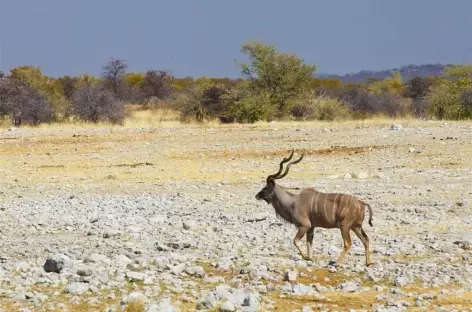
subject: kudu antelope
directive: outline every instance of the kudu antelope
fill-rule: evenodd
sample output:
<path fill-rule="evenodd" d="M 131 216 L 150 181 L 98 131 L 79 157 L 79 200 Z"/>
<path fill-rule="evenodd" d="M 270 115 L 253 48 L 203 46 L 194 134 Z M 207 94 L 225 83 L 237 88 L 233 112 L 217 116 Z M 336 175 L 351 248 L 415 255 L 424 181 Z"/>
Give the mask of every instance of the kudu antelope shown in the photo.
<path fill-rule="evenodd" d="M 279 171 L 267 177 L 266 186 L 254 197 L 258 200 L 263 200 L 274 207 L 276 214 L 283 219 L 297 227 L 298 231 L 294 238 L 293 242 L 303 259 L 308 260 L 312 258 L 312 248 L 314 229 L 318 227 L 329 229 L 334 228 L 339 228 L 343 239 L 344 247 L 335 263 L 331 262 L 329 263 L 339 266 L 351 246 L 351 242 L 350 229 L 354 232 L 362 242 L 365 248 L 365 256 L 366 266 L 371 265 L 370 244 L 369 239 L 362 227 L 365 215 L 365 205 L 369 210 L 369 225 L 372 226 L 372 210 L 370 205 L 352 195 L 339 193 L 326 193 L 320 192 L 313 188 L 303 188 L 299 194 L 294 194 L 285 190 L 279 185 L 275 183 L 275 179 L 280 179 L 286 176 L 291 165 L 298 163 L 304 158 L 304 152 L 299 159 L 289 162 L 283 174 L 281 174 L 283 168 L 283 164 L 292 159 L 294 152 L 293 149 L 291 155 L 281 161 Z M 307 237 L 307 249 L 308 255 L 304 255 L 300 247 L 300 241 L 306 233 Z"/>

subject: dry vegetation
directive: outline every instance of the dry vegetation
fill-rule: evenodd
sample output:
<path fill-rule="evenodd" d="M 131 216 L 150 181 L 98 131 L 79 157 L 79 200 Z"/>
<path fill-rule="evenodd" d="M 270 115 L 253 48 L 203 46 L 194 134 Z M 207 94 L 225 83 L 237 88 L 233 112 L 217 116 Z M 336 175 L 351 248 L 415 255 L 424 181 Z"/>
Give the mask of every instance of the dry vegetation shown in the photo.
<path fill-rule="evenodd" d="M 427 182 L 433 191 L 428 194 L 428 200 L 471 200 L 471 195 L 456 177 L 470 173 L 472 124 L 465 122 L 444 123 L 432 121 L 426 122 L 407 120 L 398 121 L 407 132 L 389 132 L 392 120 L 370 120 L 329 123 L 325 122 L 292 122 L 258 123 L 250 125 L 222 125 L 216 124 L 180 125 L 172 111 L 146 111 L 130 109 L 124 127 L 77 124 L 43 125 L 37 128 L 5 129 L 0 131 L 0 200 L 7 201 L 19 196 L 32 198 L 62 194 L 76 195 L 93 193 L 100 194 L 183 193 L 198 197 L 218 197 L 218 193 L 249 188 L 245 193 L 249 198 L 262 184 L 266 175 L 276 169 L 276 162 L 291 148 L 308 151 L 306 159 L 294 168 L 282 184 L 294 188 L 313 185 L 324 180 L 321 189 L 355 191 L 359 182 L 349 180 L 329 182 L 352 172 L 367 171 L 372 178 L 378 171 L 388 176 L 388 181 L 379 188 L 375 180 L 369 181 L 369 197 L 374 198 L 374 224 L 378 221 L 385 203 L 421 205 L 425 197 L 417 192 L 406 198 L 390 190 L 413 189 Z M 375 297 L 383 292 L 373 289 L 374 284 L 389 288 L 391 281 L 374 283 L 363 280 L 363 286 L 371 288 L 360 294 L 340 293 L 328 293 L 324 299 L 302 296 L 285 296 L 273 291 L 266 295 L 275 303 L 276 311 L 292 311 L 307 305 L 316 308 L 319 303 L 325 308 L 346 311 L 352 308 L 369 308 L 371 304 L 380 302 Z M 337 285 L 354 277 L 339 272 L 332 275 L 322 268 L 305 270 L 298 282 L 306 284 Z M 429 302 L 434 306 L 442 306 L 447 310 L 454 308 L 472 309 L 472 293 L 465 292 L 459 296 L 440 295 Z M 413 225 L 386 224 L 376 228 L 374 236 L 391 232 L 400 235 L 420 231 Z M 118 308 L 119 297 L 90 307 L 84 300 L 79 305 L 67 304 L 70 311 L 103 311 L 105 306 Z M 413 304 L 415 296 L 422 293 L 440 294 L 442 289 L 426 289 L 419 285 L 405 289 L 405 300 Z M 425 176 L 416 175 L 407 170 L 440 170 L 454 173 L 445 175 L 446 182 L 436 179 L 424 180 Z M 221 276 L 229 283 L 239 272 L 218 272 L 207 263 L 204 267 L 207 274 Z M 470 231 L 470 227 L 449 225 L 444 221 L 428 230 L 434 232 L 449 232 L 452 228 Z M 1 306 L 7 311 L 16 311 L 22 306 L 11 299 L 2 299 Z M 183 311 L 193 311 L 194 302 L 180 302 Z M 414 257 L 395 255 L 394 261 L 413 261 Z M 66 294 L 48 299 L 69 302 Z M 128 305 L 126 312 L 143 311 L 140 307 Z M 443 192 L 433 190 L 444 183 L 450 186 Z M 50 294 L 58 289 L 42 289 L 42 292 Z M 423 309 L 411 306 L 407 311 L 419 311 Z M 258 203 L 247 209 L 253 212 Z M 137 290 L 147 286 L 136 285 Z"/>

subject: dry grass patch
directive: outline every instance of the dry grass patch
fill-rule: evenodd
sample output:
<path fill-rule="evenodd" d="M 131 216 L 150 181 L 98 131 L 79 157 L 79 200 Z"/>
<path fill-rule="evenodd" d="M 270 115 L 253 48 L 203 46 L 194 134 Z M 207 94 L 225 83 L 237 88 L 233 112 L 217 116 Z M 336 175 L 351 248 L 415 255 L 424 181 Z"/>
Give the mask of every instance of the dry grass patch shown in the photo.
<path fill-rule="evenodd" d="M 144 300 L 140 299 L 141 300 L 134 300 L 130 302 L 129 303 L 126 307 L 124 311 L 125 312 L 144 312 L 145 310 L 145 304 Z"/>
<path fill-rule="evenodd" d="M 297 278 L 297 283 L 308 284 L 313 284 L 318 283 L 324 286 L 336 286 L 348 280 L 351 280 L 356 277 L 346 275 L 341 272 L 337 272 L 331 273 L 326 269 L 307 269 L 299 271 L 299 275 Z"/>
<path fill-rule="evenodd" d="M 361 308 L 366 309 L 375 303 L 382 303 L 382 301 L 377 301 L 375 297 L 381 293 L 372 291 L 370 292 L 364 292 L 360 294 L 343 293 L 337 292 L 324 294 L 325 299 L 321 299 L 314 296 L 289 296 L 281 295 L 277 292 L 270 293 L 270 297 L 275 303 L 275 311 L 286 312 L 291 312 L 297 309 L 300 309 L 304 306 L 311 306 L 314 310 L 333 309 L 344 311 L 354 308 L 357 309 Z"/>
<path fill-rule="evenodd" d="M 274 157 L 272 158 L 281 157 L 288 157 L 289 149 L 265 150 L 250 150 L 246 149 L 244 150 L 240 149 L 238 150 L 207 150 L 201 151 L 197 154 L 179 153 L 175 153 L 170 156 L 171 159 L 177 160 L 181 160 L 206 157 L 214 159 L 217 158 L 253 158 Z M 355 147 L 341 146 L 334 146 L 324 149 L 305 149 L 301 150 L 295 149 L 296 154 L 297 153 L 305 152 L 305 155 L 324 155 L 337 156 L 352 155 L 362 153 L 371 152 L 375 150 L 385 149 L 391 147 L 387 145 L 382 146 L 359 146 Z"/>

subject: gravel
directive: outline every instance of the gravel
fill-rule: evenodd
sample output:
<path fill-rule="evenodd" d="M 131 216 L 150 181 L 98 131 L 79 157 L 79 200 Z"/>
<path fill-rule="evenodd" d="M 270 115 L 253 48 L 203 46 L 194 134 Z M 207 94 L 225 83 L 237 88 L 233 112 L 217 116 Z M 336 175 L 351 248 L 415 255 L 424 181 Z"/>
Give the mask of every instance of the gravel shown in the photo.
<path fill-rule="evenodd" d="M 281 296 L 309 296 L 322 299 L 345 293 L 362 295 L 376 291 L 374 305 L 363 307 L 367 311 L 404 311 L 412 306 L 436 309 L 431 301 L 449 295 L 440 291 L 448 285 L 456 285 L 456 291 L 472 291 L 470 191 L 464 182 L 472 175 L 470 168 L 443 168 L 439 166 L 421 169 L 397 165 L 401 157 L 391 158 L 400 152 L 406 157 L 420 157 L 427 148 L 423 145 L 401 151 L 374 150 L 375 157 L 363 159 L 376 165 L 317 178 L 315 182 L 294 178 L 280 182 L 286 186 L 312 185 L 325 191 L 343 191 L 363 197 L 372 205 L 374 227 L 363 225 L 371 240 L 374 265 L 366 269 L 362 243 L 353 235 L 353 247 L 339 268 L 329 267 L 328 262 L 336 259 L 343 247 L 339 230 L 316 229 L 313 249 L 314 261 L 301 260 L 292 243 L 296 230 L 276 217 L 271 207 L 255 201 L 254 196 L 263 185 L 263 172 L 260 181 L 249 181 L 243 186 L 234 186 L 217 181 L 193 182 L 188 186 L 177 182 L 166 184 L 158 194 L 61 194 L 33 198 L 19 197 L 0 203 L 0 228 L 2 239 L 0 254 L 0 296 L 16 302 L 26 311 L 41 306 L 59 309 L 72 303 L 86 302 L 91 306 L 111 301 L 121 302 L 122 308 L 135 300 L 145 301 L 145 311 L 181 311 L 183 306 L 204 310 L 243 311 L 273 310 Z M 378 135 L 411 136 L 411 128 L 394 124 Z M 308 305 L 305 300 L 297 311 L 328 310 L 325 301 Z M 407 293 L 402 289 L 419 285 L 429 291 Z M 324 167 L 319 160 L 314 166 Z M 451 196 L 453 189 L 459 196 Z"/>

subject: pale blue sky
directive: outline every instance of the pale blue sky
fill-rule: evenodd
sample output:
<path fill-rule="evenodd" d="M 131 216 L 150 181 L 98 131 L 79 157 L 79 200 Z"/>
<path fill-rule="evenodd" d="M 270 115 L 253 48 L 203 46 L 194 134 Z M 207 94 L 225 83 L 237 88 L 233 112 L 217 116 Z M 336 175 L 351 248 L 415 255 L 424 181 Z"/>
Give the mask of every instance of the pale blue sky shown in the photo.
<path fill-rule="evenodd" d="M 177 77 L 194 76 L 239 77 L 239 71 L 233 63 L 234 58 L 245 60 L 244 56 L 239 52 L 241 44 L 248 40 L 257 40 L 276 44 L 280 50 L 295 53 L 310 63 L 316 64 L 318 73 L 340 74 L 362 70 L 377 70 L 411 64 L 472 62 L 472 0 L 403 0 L 391 1 L 369 0 L 242 0 L 234 1 L 212 0 L 135 0 L 82 0 L 78 1 L 56 0 L 0 0 L 0 43 L 3 47 L 3 70 L 20 65 L 38 65 L 48 76 L 75 75 L 86 72 L 96 75 L 100 74 L 102 65 L 111 57 L 124 59 L 128 62 L 130 71 L 144 71 L 150 68 L 171 70 Z"/>

